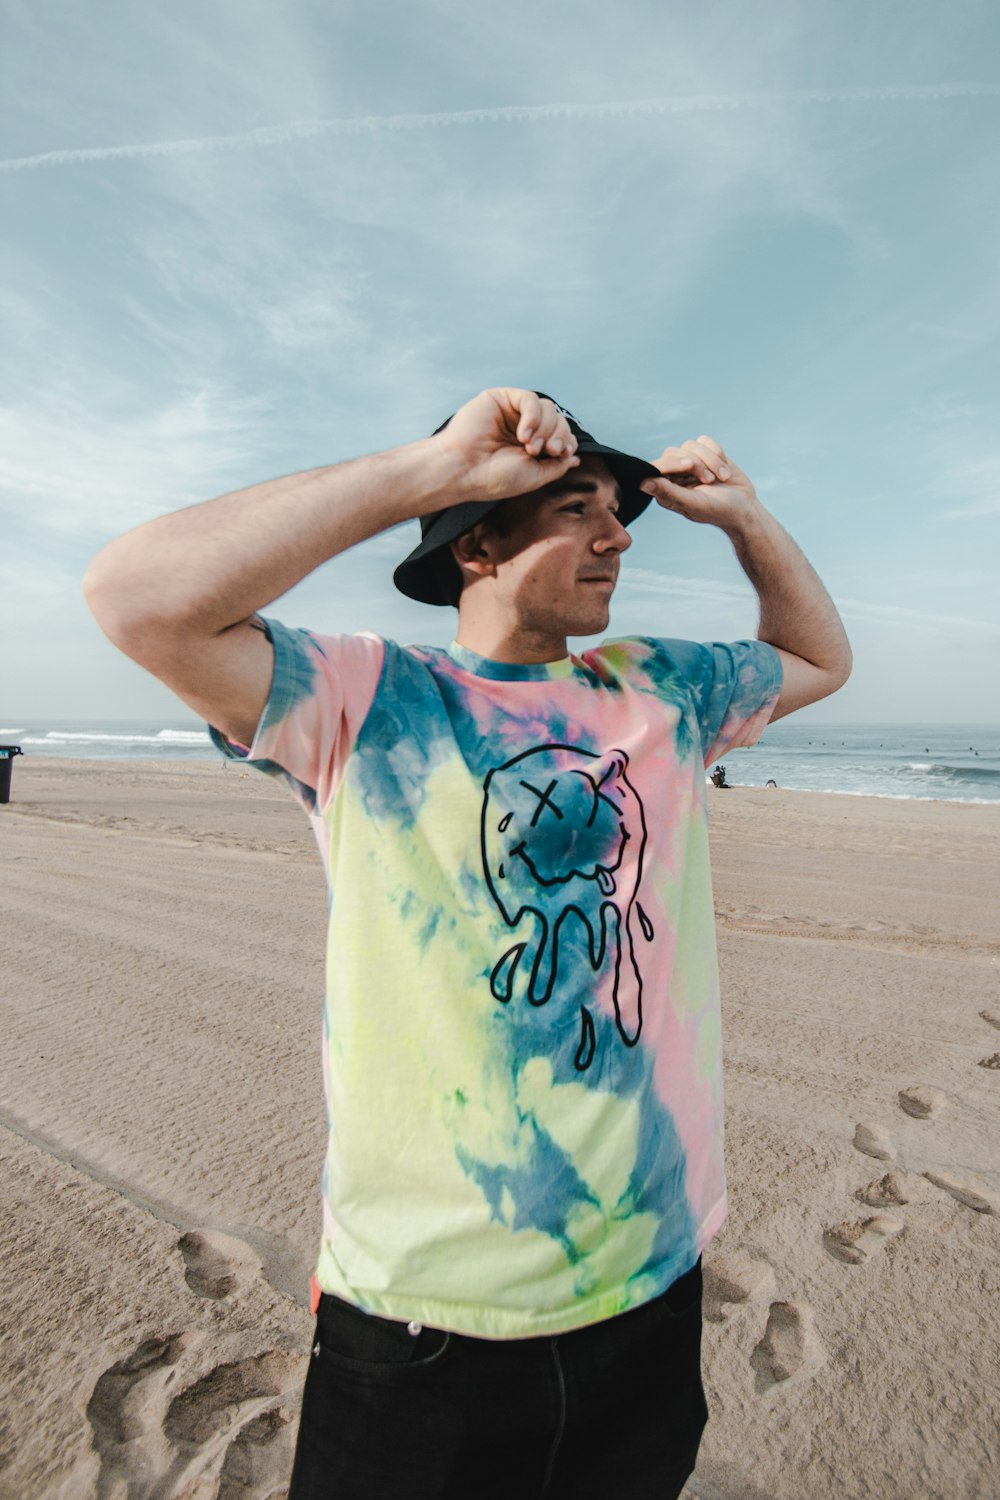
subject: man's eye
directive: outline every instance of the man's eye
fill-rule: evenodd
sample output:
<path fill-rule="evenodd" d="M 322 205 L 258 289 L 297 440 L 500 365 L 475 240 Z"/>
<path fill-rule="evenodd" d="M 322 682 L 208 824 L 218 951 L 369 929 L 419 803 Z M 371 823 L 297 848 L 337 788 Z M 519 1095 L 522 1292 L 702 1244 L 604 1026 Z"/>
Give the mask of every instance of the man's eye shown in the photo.
<path fill-rule="evenodd" d="M 566 511 L 572 511 L 582 513 L 585 508 L 585 505 L 583 501 L 575 501 L 567 504 L 562 508 Z"/>

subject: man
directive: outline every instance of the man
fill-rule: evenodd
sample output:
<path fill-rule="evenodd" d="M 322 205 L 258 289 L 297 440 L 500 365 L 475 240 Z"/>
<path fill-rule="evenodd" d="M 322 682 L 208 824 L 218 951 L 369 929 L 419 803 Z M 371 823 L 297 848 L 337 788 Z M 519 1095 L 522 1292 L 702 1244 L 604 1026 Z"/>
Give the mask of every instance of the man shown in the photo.
<path fill-rule="evenodd" d="M 314 1299 L 317 1315 L 291 1497 L 677 1496 L 692 1469 L 707 1414 L 700 1376 L 701 1250 L 725 1219 L 719 1005 L 705 819 L 705 765 L 732 746 L 755 742 L 766 722 L 836 690 L 850 673 L 850 651 L 835 609 L 815 573 L 718 444 L 706 436 L 665 450 L 655 466 L 599 443 L 541 393 L 498 387 L 470 400 L 430 440 L 274 481 L 150 522 L 109 545 L 89 569 L 86 595 L 106 634 L 208 720 L 220 749 L 285 779 L 313 819 L 332 890 L 324 1057 L 330 1129 Z M 642 637 L 569 657 L 566 637 L 604 631 L 629 528 L 651 500 L 727 533 L 761 600 L 758 641 L 712 646 Z M 422 541 L 395 571 L 402 592 L 431 604 L 458 604 L 456 641 L 448 651 L 399 646 L 370 635 L 319 637 L 256 615 L 329 557 L 412 516 L 421 518 Z"/>

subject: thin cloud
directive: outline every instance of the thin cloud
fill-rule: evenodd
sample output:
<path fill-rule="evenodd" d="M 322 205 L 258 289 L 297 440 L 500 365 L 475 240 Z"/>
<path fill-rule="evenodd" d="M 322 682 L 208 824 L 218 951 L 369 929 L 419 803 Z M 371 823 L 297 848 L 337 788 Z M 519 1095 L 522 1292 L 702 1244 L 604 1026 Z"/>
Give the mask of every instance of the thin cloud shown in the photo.
<path fill-rule="evenodd" d="M 1000 515 L 1000 494 L 983 499 L 967 507 L 942 512 L 942 519 L 964 519 Z"/>
<path fill-rule="evenodd" d="M 743 604 L 754 597 L 750 583 L 727 583 L 712 579 L 658 573 L 648 569 L 633 568 L 626 563 L 623 567 L 619 584 L 619 590 L 669 595 L 675 598 L 696 599 L 714 603 Z"/>
<path fill-rule="evenodd" d="M 994 425 L 992 411 L 983 402 L 963 403 L 952 400 L 944 402 L 933 416 L 930 448 L 935 457 L 938 474 L 933 483 L 932 492 L 943 500 L 954 502 L 938 514 L 944 521 L 984 518 L 1000 514 L 1000 454 L 991 438 Z M 970 456 L 957 458 L 958 453 Z M 983 452 L 986 443 L 991 445 Z"/>
<path fill-rule="evenodd" d="M 21 404 L 0 409 L 0 514 L 19 519 L 41 534 L 86 542 L 121 531 L 156 515 L 222 492 L 253 458 L 265 463 L 267 445 L 259 435 L 268 405 L 263 397 L 235 397 L 212 385 L 181 390 L 154 409 L 104 415 L 104 409 L 121 404 L 121 390 L 112 382 L 83 398 L 67 382 L 26 395 Z"/>
<path fill-rule="evenodd" d="M 606 102 L 592 105 L 552 103 L 531 106 L 513 105 L 473 110 L 285 122 L 237 134 L 49 152 L 0 161 L 0 172 L 99 161 L 283 145 L 293 141 L 323 135 L 346 136 L 482 124 L 510 124 L 583 119 L 621 118 L 749 109 L 776 104 L 790 105 L 835 104 L 858 102 L 929 102 L 1000 94 L 1000 85 L 969 82 L 809 90 L 759 91 L 718 95 L 698 95 Z"/>
<path fill-rule="evenodd" d="M 642 569 L 631 569 L 625 564 L 619 584 L 619 591 L 660 594 L 680 599 L 696 600 L 723 606 L 746 603 L 754 595 L 749 583 L 728 583 L 712 579 L 664 574 Z M 839 597 L 835 600 L 838 609 L 845 619 L 858 619 L 885 625 L 898 625 L 935 631 L 944 628 L 957 628 L 1000 635 L 1000 624 L 978 619 L 932 613 L 889 604 L 878 604 L 852 598 Z"/>
<path fill-rule="evenodd" d="M 1000 636 L 1000 624 L 981 619 L 935 614 L 894 605 L 881 605 L 858 600 L 841 598 L 836 601 L 838 609 L 846 619 L 859 619 L 886 625 L 898 624 L 910 628 L 926 629 L 932 631 L 957 628 L 961 630 Z"/>
<path fill-rule="evenodd" d="M 1000 456 L 992 452 L 979 459 L 972 459 L 948 466 L 948 459 L 942 459 L 942 466 L 946 468 L 947 477 L 939 481 L 936 487 L 939 493 L 947 491 L 949 497 L 966 496 L 969 503 L 945 509 L 940 516 L 944 520 L 983 518 L 1000 515 Z"/>

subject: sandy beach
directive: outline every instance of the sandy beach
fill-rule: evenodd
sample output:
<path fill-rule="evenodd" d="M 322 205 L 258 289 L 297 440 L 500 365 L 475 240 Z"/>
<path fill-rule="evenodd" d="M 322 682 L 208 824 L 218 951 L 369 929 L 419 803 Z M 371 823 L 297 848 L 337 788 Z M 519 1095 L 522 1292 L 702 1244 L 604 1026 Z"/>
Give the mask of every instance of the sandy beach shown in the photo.
<path fill-rule="evenodd" d="M 15 765 L 11 805 L 1 807 L 4 1047 L 0 1051 L 0 1243 L 0 1495 L 5 1500 L 168 1497 L 275 1500 L 284 1493 L 311 1332 L 307 1286 L 318 1235 L 323 1116 L 319 1054 L 326 891 L 309 824 L 290 797 L 261 775 L 216 763 L 75 761 L 26 757 Z M 987 1500 L 1000 1494 L 1000 915 L 1000 807 L 739 789 L 709 792 L 724 1007 L 730 1219 L 706 1252 L 704 1372 L 711 1418 L 689 1493 L 703 1500 Z"/>

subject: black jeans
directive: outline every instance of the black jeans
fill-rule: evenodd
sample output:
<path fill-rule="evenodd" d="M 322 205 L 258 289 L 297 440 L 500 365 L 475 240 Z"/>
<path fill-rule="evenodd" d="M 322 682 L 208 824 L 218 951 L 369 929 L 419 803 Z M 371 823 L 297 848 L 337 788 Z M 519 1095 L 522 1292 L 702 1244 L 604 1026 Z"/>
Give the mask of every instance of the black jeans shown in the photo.
<path fill-rule="evenodd" d="M 372 1316 L 325 1294 L 319 1306 L 314 1347 L 307 1375 L 289 1500 L 493 1500 L 544 1500 L 675 1500 L 693 1469 L 707 1414 L 700 1367 L 702 1277 L 700 1262 L 654 1301 L 610 1320 L 556 1336 L 494 1342 Z"/>

